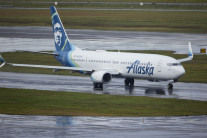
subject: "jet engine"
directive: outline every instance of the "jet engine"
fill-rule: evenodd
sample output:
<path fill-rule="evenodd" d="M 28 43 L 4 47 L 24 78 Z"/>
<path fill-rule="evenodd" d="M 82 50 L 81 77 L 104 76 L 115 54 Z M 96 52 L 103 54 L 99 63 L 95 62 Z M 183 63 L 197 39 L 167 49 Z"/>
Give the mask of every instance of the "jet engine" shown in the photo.
<path fill-rule="evenodd" d="M 94 84 L 95 83 L 106 83 L 110 82 L 112 78 L 111 74 L 106 71 L 96 71 L 92 73 L 91 78 Z"/>

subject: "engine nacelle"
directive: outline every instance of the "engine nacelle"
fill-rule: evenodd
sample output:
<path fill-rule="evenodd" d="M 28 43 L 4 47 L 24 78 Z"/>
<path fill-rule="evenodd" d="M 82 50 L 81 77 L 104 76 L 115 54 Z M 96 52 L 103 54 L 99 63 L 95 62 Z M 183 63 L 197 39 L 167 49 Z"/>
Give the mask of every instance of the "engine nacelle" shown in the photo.
<path fill-rule="evenodd" d="M 111 81 L 112 77 L 112 75 L 106 71 L 96 71 L 92 73 L 91 78 L 94 83 L 109 83 Z"/>

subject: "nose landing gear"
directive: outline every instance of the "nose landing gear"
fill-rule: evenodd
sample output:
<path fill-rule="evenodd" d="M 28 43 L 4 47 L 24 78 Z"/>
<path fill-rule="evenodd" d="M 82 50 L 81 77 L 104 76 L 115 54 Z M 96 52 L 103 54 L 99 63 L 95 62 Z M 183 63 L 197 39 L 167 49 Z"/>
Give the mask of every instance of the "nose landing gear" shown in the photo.
<path fill-rule="evenodd" d="M 168 90 L 172 90 L 173 89 L 173 85 L 174 84 L 170 83 L 168 85 Z"/>

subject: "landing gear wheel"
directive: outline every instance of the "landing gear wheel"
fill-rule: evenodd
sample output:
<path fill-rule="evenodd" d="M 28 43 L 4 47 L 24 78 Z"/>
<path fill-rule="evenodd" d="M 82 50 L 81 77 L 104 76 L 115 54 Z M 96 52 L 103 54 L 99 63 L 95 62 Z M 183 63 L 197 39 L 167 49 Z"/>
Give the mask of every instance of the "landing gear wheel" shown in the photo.
<path fill-rule="evenodd" d="M 134 86 L 134 79 L 131 79 L 130 84 L 130 86 Z"/>
<path fill-rule="evenodd" d="M 125 86 L 130 86 L 128 85 L 133 86 L 134 86 L 134 79 L 132 78 L 126 78 L 125 81 Z"/>
<path fill-rule="evenodd" d="M 168 85 L 168 90 L 172 90 L 173 89 L 173 85 L 174 84 L 170 83 Z"/>
<path fill-rule="evenodd" d="M 94 89 L 103 89 L 103 83 L 94 83 Z"/>
<path fill-rule="evenodd" d="M 128 86 L 129 84 L 129 79 L 125 79 L 125 86 Z"/>

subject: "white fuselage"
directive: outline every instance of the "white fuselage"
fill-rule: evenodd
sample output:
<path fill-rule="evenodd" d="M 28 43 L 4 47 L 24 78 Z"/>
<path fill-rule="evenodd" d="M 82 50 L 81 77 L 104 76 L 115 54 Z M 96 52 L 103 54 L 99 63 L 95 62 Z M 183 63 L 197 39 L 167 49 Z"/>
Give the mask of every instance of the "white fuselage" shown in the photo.
<path fill-rule="evenodd" d="M 88 68 L 95 71 L 102 70 L 117 70 L 120 74 L 120 76 L 127 78 L 141 78 L 151 80 L 176 80 L 186 73 L 182 65 L 175 59 L 171 57 L 160 55 L 153 54 L 133 53 L 116 52 L 96 51 L 76 50 L 67 55 L 70 57 L 68 57 L 77 67 L 81 67 Z"/>

